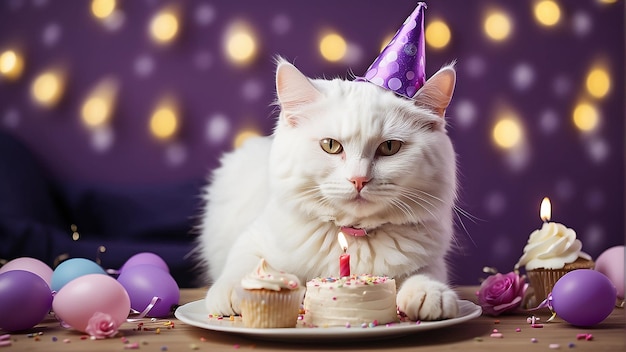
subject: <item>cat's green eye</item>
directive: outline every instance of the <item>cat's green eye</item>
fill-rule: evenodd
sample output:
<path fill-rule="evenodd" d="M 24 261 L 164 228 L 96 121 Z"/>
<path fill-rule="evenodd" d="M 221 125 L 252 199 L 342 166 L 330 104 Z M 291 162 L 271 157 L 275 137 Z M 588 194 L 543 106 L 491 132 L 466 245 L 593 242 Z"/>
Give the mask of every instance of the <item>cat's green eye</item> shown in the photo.
<path fill-rule="evenodd" d="M 332 154 L 338 154 L 342 152 L 343 148 L 341 144 L 336 140 L 329 138 L 325 138 L 320 141 L 320 145 L 323 150 L 327 153 Z"/>
<path fill-rule="evenodd" d="M 401 141 L 395 140 L 387 140 L 379 145 L 377 152 L 377 154 L 384 156 L 390 156 L 396 154 L 400 149 L 403 143 Z"/>

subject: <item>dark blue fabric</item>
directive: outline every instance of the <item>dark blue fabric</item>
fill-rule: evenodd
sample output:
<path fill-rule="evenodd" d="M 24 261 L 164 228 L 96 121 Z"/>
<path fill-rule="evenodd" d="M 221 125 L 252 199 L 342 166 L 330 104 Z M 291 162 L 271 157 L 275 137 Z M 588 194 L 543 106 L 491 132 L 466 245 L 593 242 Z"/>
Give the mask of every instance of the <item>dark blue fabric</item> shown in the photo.
<path fill-rule="evenodd" d="M 163 258 L 170 268 L 172 274 L 181 287 L 192 287 L 196 284 L 193 261 L 188 255 L 193 247 L 194 230 L 200 202 L 199 196 L 203 181 L 197 180 L 171 185 L 127 186 L 93 185 L 55 182 L 29 151 L 15 139 L 0 130 L 0 258 L 8 260 L 24 256 L 37 258 L 52 266 L 57 256 L 79 257 L 95 260 L 100 246 L 106 246 L 106 252 L 99 254 L 103 268 L 118 269 L 131 255 L 146 251 L 155 253 Z M 77 225 L 80 236 L 78 241 L 72 240 L 71 224 Z"/>

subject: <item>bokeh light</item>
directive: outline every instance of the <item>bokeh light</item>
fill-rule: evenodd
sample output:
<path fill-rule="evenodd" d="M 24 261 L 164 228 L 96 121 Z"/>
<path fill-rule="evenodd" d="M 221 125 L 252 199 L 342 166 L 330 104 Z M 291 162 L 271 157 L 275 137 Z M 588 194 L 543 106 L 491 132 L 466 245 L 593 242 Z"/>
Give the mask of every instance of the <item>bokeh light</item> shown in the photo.
<path fill-rule="evenodd" d="M 24 62 L 23 58 L 17 51 L 9 49 L 5 51 L 0 54 L 0 74 L 10 80 L 15 80 L 19 78 L 23 70 Z"/>
<path fill-rule="evenodd" d="M 543 0 L 536 3 L 534 7 L 534 13 L 535 17 L 540 24 L 547 26 L 552 26 L 557 24 L 560 20 L 561 12 L 559 5 L 555 1 L 549 0 Z"/>
<path fill-rule="evenodd" d="M 82 106 L 81 113 L 82 121 L 87 127 L 94 128 L 102 127 L 108 123 L 112 116 L 115 102 L 115 98 L 117 91 L 117 82 L 111 78 L 105 78 L 97 85 L 96 85 L 85 100 Z"/>
<path fill-rule="evenodd" d="M 343 59 L 347 52 L 347 44 L 344 38 L 340 35 L 336 33 L 330 33 L 323 36 L 319 44 L 319 49 L 322 56 L 328 61 L 332 62 L 336 62 Z"/>
<path fill-rule="evenodd" d="M 115 10 L 116 6 L 116 0 L 92 0 L 91 7 L 92 14 L 99 19 L 105 19 L 113 14 Z"/>
<path fill-rule="evenodd" d="M 150 121 L 150 130 L 153 136 L 161 140 L 171 140 L 176 134 L 179 127 L 179 121 L 178 110 L 175 104 L 168 99 L 162 101 L 158 106 L 152 115 Z"/>
<path fill-rule="evenodd" d="M 586 86 L 587 90 L 592 96 L 597 98 L 601 98 L 605 97 L 608 93 L 611 87 L 611 81 L 610 76 L 606 69 L 602 67 L 594 67 L 588 74 L 586 80 Z"/>
<path fill-rule="evenodd" d="M 240 64 L 246 64 L 251 62 L 257 55 L 257 45 L 258 47 L 256 36 L 250 26 L 243 22 L 234 22 L 226 32 L 225 39 L 225 51 L 227 56 L 233 63 Z"/>
<path fill-rule="evenodd" d="M 390 34 L 384 38 L 381 44 L 380 51 L 381 52 L 387 47 L 393 38 L 394 36 L 394 34 Z"/>
<path fill-rule="evenodd" d="M 176 36 L 179 30 L 179 22 L 178 13 L 172 9 L 168 8 L 160 11 L 153 17 L 150 23 L 150 33 L 152 37 L 157 43 L 164 44 L 171 42 Z"/>
<path fill-rule="evenodd" d="M 449 27 L 444 21 L 440 20 L 434 20 L 428 24 L 425 30 L 425 35 L 426 43 L 433 48 L 438 49 L 446 47 L 449 43 L 451 39 L 451 32 Z"/>
<path fill-rule="evenodd" d="M 236 135 L 233 142 L 233 147 L 237 148 L 241 147 L 244 143 L 244 142 L 250 138 L 260 136 L 261 134 L 258 130 L 250 129 L 244 129 L 236 134 Z"/>
<path fill-rule="evenodd" d="M 55 106 L 61 98 L 64 90 L 64 77 L 59 71 L 53 70 L 48 70 L 36 77 L 31 86 L 31 93 L 33 98 L 36 103 L 43 107 L 49 108 Z"/>
<path fill-rule="evenodd" d="M 485 32 L 490 39 L 497 41 L 501 41 L 509 37 L 512 29 L 512 22 L 509 16 L 503 12 L 497 11 L 491 11 L 487 16 L 484 22 L 484 28 Z"/>
<path fill-rule="evenodd" d="M 497 121 L 492 130 L 492 137 L 497 146 L 504 149 L 510 149 L 520 145 L 523 140 L 523 129 L 517 117 L 512 114 L 507 112 L 499 116 Z"/>
<path fill-rule="evenodd" d="M 588 102 L 582 101 L 575 106 L 573 113 L 573 121 L 575 125 L 580 131 L 587 132 L 592 131 L 596 129 L 600 121 L 600 114 L 596 106 Z"/>

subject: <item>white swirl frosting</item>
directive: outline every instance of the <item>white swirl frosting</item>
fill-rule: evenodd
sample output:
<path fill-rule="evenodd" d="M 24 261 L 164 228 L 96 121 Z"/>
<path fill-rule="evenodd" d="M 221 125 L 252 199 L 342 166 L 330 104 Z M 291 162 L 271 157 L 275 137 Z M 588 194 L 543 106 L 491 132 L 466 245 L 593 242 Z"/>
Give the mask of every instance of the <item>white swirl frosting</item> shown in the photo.
<path fill-rule="evenodd" d="M 563 268 L 565 264 L 574 262 L 580 257 L 591 261 L 591 257 L 586 253 L 581 251 L 582 247 L 581 241 L 576 238 L 576 232 L 560 223 L 548 222 L 543 224 L 542 228 L 534 231 L 529 237 L 528 241 L 523 251 L 523 254 L 515 266 L 517 268 L 524 266 L 527 270 L 531 270 L 540 268 L 551 269 L 558 269 Z"/>
<path fill-rule="evenodd" d="M 280 291 L 282 289 L 287 289 L 291 290 L 298 289 L 301 285 L 297 276 L 276 270 L 267 264 L 264 258 L 262 258 L 254 271 L 248 274 L 241 280 L 241 284 L 244 289 L 264 289 L 276 291 Z"/>

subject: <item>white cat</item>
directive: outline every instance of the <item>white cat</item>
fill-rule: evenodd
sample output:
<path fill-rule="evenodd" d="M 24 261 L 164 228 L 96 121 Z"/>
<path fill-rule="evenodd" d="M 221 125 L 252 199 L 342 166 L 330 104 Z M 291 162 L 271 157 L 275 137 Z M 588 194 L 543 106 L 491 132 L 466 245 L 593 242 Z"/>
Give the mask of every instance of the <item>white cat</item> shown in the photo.
<path fill-rule="evenodd" d="M 445 129 L 444 115 L 453 93 L 457 74 L 451 64 L 443 68 L 427 81 L 411 101 L 370 83 L 357 81 L 309 79 L 290 63 L 279 58 L 276 73 L 277 103 L 280 113 L 272 136 L 252 139 L 239 148 L 223 157 L 221 167 L 215 170 L 203 197 L 206 202 L 197 249 L 207 269 L 207 280 L 213 282 L 206 296 L 206 307 L 210 313 L 228 315 L 240 313 L 233 288 L 245 274 L 252 271 L 262 256 L 273 267 L 295 274 L 303 281 L 319 276 L 338 276 L 341 250 L 336 238 L 340 229 L 366 236 L 347 236 L 352 272 L 392 276 L 399 284 L 397 300 L 398 308 L 412 319 L 430 320 L 454 317 L 457 313 L 457 295 L 447 284 L 446 256 L 453 237 L 453 211 L 456 194 L 456 164 L 454 150 Z"/>

